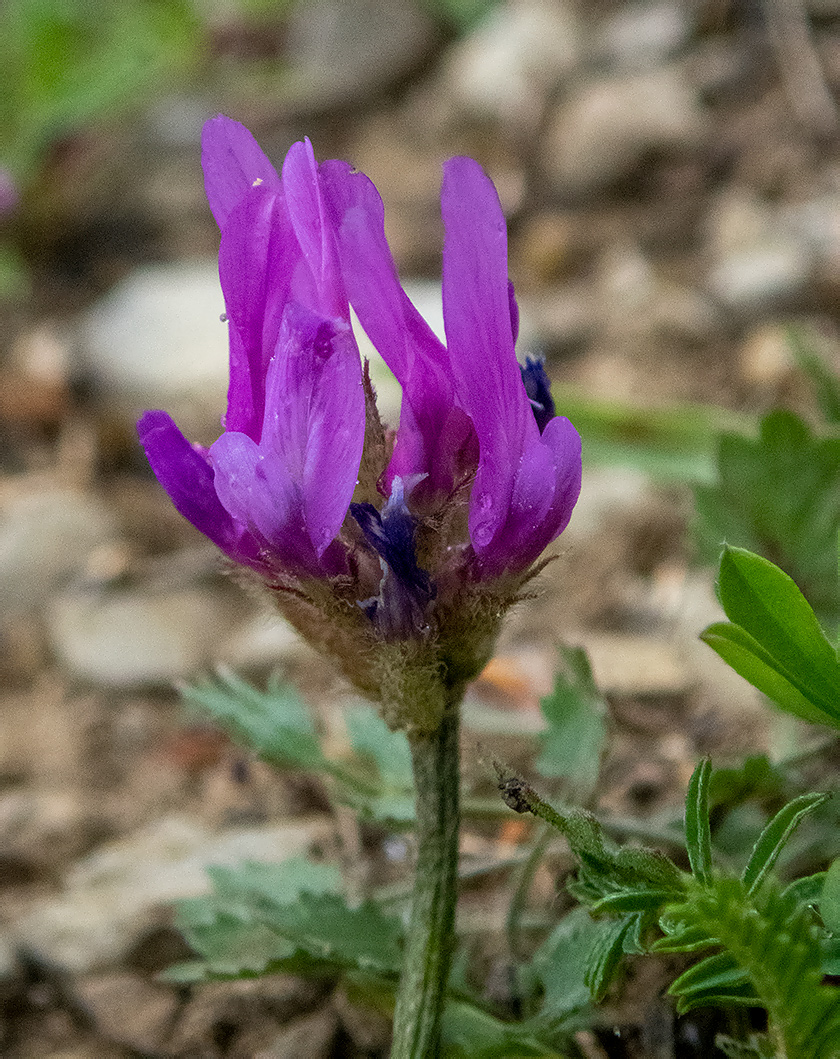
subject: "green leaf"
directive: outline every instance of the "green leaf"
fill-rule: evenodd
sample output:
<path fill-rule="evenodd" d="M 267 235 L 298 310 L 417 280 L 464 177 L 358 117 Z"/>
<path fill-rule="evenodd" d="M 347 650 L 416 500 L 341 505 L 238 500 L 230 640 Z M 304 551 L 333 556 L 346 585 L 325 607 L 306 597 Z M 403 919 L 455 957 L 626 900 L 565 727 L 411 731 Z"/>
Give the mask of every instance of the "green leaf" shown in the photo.
<path fill-rule="evenodd" d="M 840 724 L 840 668 L 835 653 L 809 605 L 791 578 L 772 563 L 748 551 L 726 547 L 721 558 L 719 588 L 721 602 L 732 625 L 718 623 L 706 629 L 702 638 L 739 672 L 788 710 L 811 720 L 819 719 L 836 727 Z"/>
<path fill-rule="evenodd" d="M 607 938 L 615 939 L 614 925 L 608 921 L 594 921 L 585 909 L 578 907 L 565 915 L 533 956 L 531 967 L 544 990 L 543 1004 L 536 1019 L 541 1022 L 548 1022 L 556 1026 L 586 1010 L 590 1003 L 590 988 L 588 982 L 592 950 L 601 946 Z"/>
<path fill-rule="evenodd" d="M 828 796 L 824 794 L 810 793 L 794 799 L 781 809 L 766 826 L 757 840 L 747 865 L 740 879 L 751 894 L 760 886 L 775 863 L 784 846 L 804 817 L 826 801 Z"/>
<path fill-rule="evenodd" d="M 819 905 L 821 916 L 826 927 L 832 934 L 840 935 L 840 859 L 836 859 L 832 863 L 825 874 Z"/>
<path fill-rule="evenodd" d="M 744 549 L 726 547 L 721 558 L 719 581 L 720 600 L 729 619 L 748 633 L 782 666 L 792 681 L 811 691 L 814 696 L 825 695 L 824 709 L 837 709 L 837 693 L 840 688 L 840 672 L 834 651 L 808 603 L 793 580 L 773 563 Z"/>
<path fill-rule="evenodd" d="M 168 973 L 169 980 L 192 981 L 257 975 L 282 970 L 304 973 L 323 973 L 348 967 L 380 974 L 395 975 L 400 968 L 402 924 L 369 901 L 353 908 L 335 891 L 338 880 L 335 869 L 298 859 L 273 866 L 248 864 L 236 869 L 213 868 L 208 872 L 213 887 L 210 894 L 176 903 L 176 924 L 201 959 L 197 963 L 174 968 Z"/>
<path fill-rule="evenodd" d="M 586 652 L 581 648 L 560 648 L 563 669 L 556 675 L 553 693 L 540 701 L 541 709 L 548 725 L 548 731 L 541 735 L 541 753 L 536 762 L 536 769 L 546 777 L 564 778 L 570 782 L 579 798 L 586 799 L 594 789 L 597 782 L 606 730 L 606 705 L 594 682 Z"/>
<path fill-rule="evenodd" d="M 827 366 L 817 349 L 817 336 L 802 326 L 788 326 L 785 330 L 787 342 L 798 363 L 810 380 L 822 415 L 826 422 L 832 424 L 840 424 L 840 380 Z"/>
<path fill-rule="evenodd" d="M 659 890 L 642 888 L 637 890 L 626 889 L 614 894 L 607 895 L 591 905 L 590 911 L 594 915 L 606 914 L 611 915 L 620 915 L 638 912 L 650 912 L 657 911 L 674 899 L 674 890 Z"/>
<path fill-rule="evenodd" d="M 271 763 L 279 766 L 306 769 L 323 769 L 326 761 L 322 752 L 311 715 L 298 694 L 292 687 L 272 678 L 264 693 L 228 671 L 222 671 L 216 680 L 207 680 L 181 689 L 182 697 L 187 705 L 204 711 L 242 743 Z"/>
<path fill-rule="evenodd" d="M 719 439 L 717 485 L 696 488 L 697 530 L 702 552 L 711 561 L 723 541 L 752 550 L 782 565 L 792 576 L 816 611 L 834 621 L 840 614 L 840 598 L 836 573 L 836 532 L 840 519 L 840 438 L 814 437 L 806 425 L 793 413 L 775 410 L 763 419 L 757 440 L 729 432 Z"/>
<path fill-rule="evenodd" d="M 600 922 L 601 931 L 599 936 L 595 937 L 589 949 L 584 971 L 584 981 L 590 992 L 593 1001 L 598 1002 L 603 999 L 620 966 L 621 961 L 626 952 L 625 941 L 638 923 L 640 917 L 631 915 L 617 920 L 604 920 Z"/>
<path fill-rule="evenodd" d="M 413 789 L 413 780 L 410 747 L 404 733 L 391 731 L 378 712 L 372 706 L 362 705 L 348 710 L 346 714 L 347 729 L 352 747 L 358 755 L 373 762 L 383 783 L 394 790 L 411 793 Z"/>
<path fill-rule="evenodd" d="M 834 721 L 788 680 L 772 657 L 756 640 L 738 626 L 730 623 L 719 622 L 708 626 L 699 638 L 710 647 L 736 672 L 788 713 L 813 723 L 834 725 Z"/>
<path fill-rule="evenodd" d="M 706 883 L 711 879 L 712 867 L 711 837 L 709 817 L 709 782 L 711 774 L 711 762 L 705 758 L 695 769 L 690 780 L 686 799 L 685 828 L 687 850 L 692 871 L 699 882 Z"/>

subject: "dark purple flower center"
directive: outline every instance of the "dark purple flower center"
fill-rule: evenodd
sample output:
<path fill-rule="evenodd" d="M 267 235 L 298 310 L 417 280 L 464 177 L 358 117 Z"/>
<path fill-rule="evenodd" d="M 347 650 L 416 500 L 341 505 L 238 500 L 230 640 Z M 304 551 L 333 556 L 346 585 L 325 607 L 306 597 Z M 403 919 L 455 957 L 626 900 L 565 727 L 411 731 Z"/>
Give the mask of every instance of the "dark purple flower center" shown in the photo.
<path fill-rule="evenodd" d="M 379 556 L 383 564 L 383 575 L 378 596 L 361 602 L 361 606 L 387 639 L 415 636 L 426 628 L 426 609 L 436 593 L 435 586 L 428 572 L 418 567 L 415 544 L 416 520 L 406 505 L 402 480 L 395 477 L 391 496 L 380 513 L 371 503 L 351 503 L 350 512 L 360 527 L 366 540 Z"/>
<path fill-rule="evenodd" d="M 540 433 L 544 431 L 550 420 L 554 418 L 556 414 L 555 406 L 550 390 L 550 382 L 544 368 L 544 361 L 540 358 L 527 357 L 525 365 L 520 365 L 522 377 L 526 392 L 531 404 Z"/>

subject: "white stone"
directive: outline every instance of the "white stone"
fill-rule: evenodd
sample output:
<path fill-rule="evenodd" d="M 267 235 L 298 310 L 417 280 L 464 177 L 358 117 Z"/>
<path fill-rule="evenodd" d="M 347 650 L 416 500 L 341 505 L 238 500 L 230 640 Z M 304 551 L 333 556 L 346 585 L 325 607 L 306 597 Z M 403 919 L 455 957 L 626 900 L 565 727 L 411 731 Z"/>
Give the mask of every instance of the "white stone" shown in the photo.
<path fill-rule="evenodd" d="M 709 240 L 712 262 L 707 281 L 709 290 L 726 305 L 737 309 L 758 309 L 793 296 L 807 284 L 812 268 L 812 256 L 807 240 L 765 203 L 746 189 L 731 188 L 721 195 L 711 211 Z"/>
<path fill-rule="evenodd" d="M 327 840 L 332 826 L 326 817 L 289 821 L 264 827 L 213 833 L 196 821 L 180 815 L 163 818 L 136 833 L 95 850 L 72 869 L 61 894 L 38 903 L 14 924 L 12 939 L 73 972 L 88 972 L 118 961 L 150 923 L 155 911 L 178 899 L 202 894 L 209 889 L 207 866 L 235 866 L 245 861 L 278 862 L 306 852 L 314 843 Z"/>
<path fill-rule="evenodd" d="M 474 115 L 498 119 L 507 125 L 533 128 L 538 122 L 550 91 L 565 78 L 579 62 L 582 45 L 582 35 L 577 15 L 570 5 L 559 0 L 510 0 L 492 7 L 488 15 L 473 31 L 451 50 L 444 76 L 447 87 L 456 105 Z"/>
<path fill-rule="evenodd" d="M 640 70 L 660 63 L 673 57 L 685 43 L 691 30 L 691 25 L 684 9 L 676 3 L 655 2 L 625 4 L 617 12 L 602 23 L 596 34 L 595 50 L 622 68 Z"/>
<path fill-rule="evenodd" d="M 55 487 L 45 487 L 12 493 L 0 502 L 0 614 L 17 613 L 38 605 L 63 586 L 81 571 L 90 555 L 97 549 L 114 540 L 116 533 L 111 515 L 93 499 L 77 491 Z"/>
<path fill-rule="evenodd" d="M 228 375 L 228 329 L 221 319 L 225 309 L 215 260 L 143 266 L 122 281 L 82 317 L 79 328 L 79 356 L 105 394 L 128 419 L 135 418 L 145 410 L 159 408 L 171 413 L 187 435 L 219 431 L 219 421 L 224 410 Z"/>
<path fill-rule="evenodd" d="M 550 121 L 543 141 L 542 162 L 545 171 L 559 190 L 583 193 L 602 187 L 629 171 L 650 149 L 671 149 L 690 146 L 702 132 L 704 116 L 698 95 L 678 67 L 663 67 L 647 73 L 591 81 L 580 86 L 557 110 Z"/>
<path fill-rule="evenodd" d="M 54 600 L 47 614 L 48 630 L 54 649 L 69 673 L 78 678 L 98 684 L 123 687 L 168 683 L 194 674 L 212 663 L 216 647 L 229 632 L 239 613 L 231 613 L 231 602 L 207 590 L 119 591 L 106 588 L 69 592 Z"/>

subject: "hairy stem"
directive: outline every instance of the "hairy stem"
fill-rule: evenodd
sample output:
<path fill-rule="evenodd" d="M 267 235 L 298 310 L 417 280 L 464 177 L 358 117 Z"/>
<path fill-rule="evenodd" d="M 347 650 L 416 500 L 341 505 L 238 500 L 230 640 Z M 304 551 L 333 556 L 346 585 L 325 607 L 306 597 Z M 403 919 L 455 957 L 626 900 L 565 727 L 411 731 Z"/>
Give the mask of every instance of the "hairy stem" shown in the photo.
<path fill-rule="evenodd" d="M 439 1054 L 441 1017 L 454 944 L 454 928 L 457 875 L 459 814 L 459 709 L 456 702 L 447 708 L 440 728 L 433 734 L 410 737 L 416 797 L 416 830 L 418 849 L 411 913 L 394 1021 L 394 1031 L 391 1059 L 432 1059 Z"/>

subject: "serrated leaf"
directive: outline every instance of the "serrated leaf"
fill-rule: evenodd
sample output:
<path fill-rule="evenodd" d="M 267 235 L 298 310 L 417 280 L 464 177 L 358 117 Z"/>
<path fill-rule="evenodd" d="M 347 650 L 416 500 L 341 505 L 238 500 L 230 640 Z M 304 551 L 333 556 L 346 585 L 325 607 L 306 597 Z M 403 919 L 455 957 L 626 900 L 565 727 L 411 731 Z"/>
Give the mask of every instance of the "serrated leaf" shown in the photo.
<path fill-rule="evenodd" d="M 692 871 L 699 882 L 706 883 L 711 879 L 712 867 L 711 836 L 709 817 L 709 784 L 711 773 L 711 762 L 705 758 L 695 769 L 689 783 L 686 801 L 685 822 L 686 845 Z"/>
<path fill-rule="evenodd" d="M 251 976 L 282 969 L 308 973 L 322 969 L 345 967 L 390 974 L 398 972 L 401 956 L 402 924 L 396 919 L 386 915 L 371 901 L 354 908 L 335 890 L 338 881 L 335 869 L 298 859 L 278 865 L 244 864 L 240 869 L 216 868 L 209 872 L 214 889 L 206 896 L 177 902 L 176 923 L 201 959 L 201 965 L 182 965 L 173 971 L 178 980 L 207 978 Z"/>
<path fill-rule="evenodd" d="M 579 798 L 587 798 L 597 783 L 606 729 L 606 705 L 594 682 L 586 652 L 581 648 L 564 648 L 560 652 L 563 668 L 556 674 L 553 692 L 541 700 L 541 709 L 549 728 L 540 738 L 541 752 L 536 762 L 536 768 L 543 776 L 568 780 Z"/>
<path fill-rule="evenodd" d="M 756 843 L 741 879 L 748 893 L 753 893 L 761 884 L 775 863 L 780 853 L 798 825 L 805 816 L 827 800 L 828 795 L 812 793 L 803 795 L 791 801 L 778 812 L 763 830 Z"/>
<path fill-rule="evenodd" d="M 836 619 L 840 606 L 836 573 L 836 531 L 840 518 L 840 439 L 814 437 L 806 425 L 793 413 L 775 410 L 763 419 L 757 440 L 734 434 L 724 434 L 719 441 L 717 485 L 696 488 L 697 528 L 701 546 L 710 560 L 723 541 L 749 549 L 779 562 L 794 578 L 818 613 Z"/>
<path fill-rule="evenodd" d="M 510 1059 L 514 1056 L 524 1059 L 564 1059 L 561 1055 L 543 1044 L 527 1025 L 506 1023 L 474 1005 L 458 1000 L 450 1000 L 445 1007 L 442 1019 L 442 1037 L 447 1059 Z"/>
<path fill-rule="evenodd" d="M 410 747 L 404 733 L 391 731 L 380 715 L 372 706 L 356 706 L 346 712 L 346 721 L 349 739 L 355 752 L 362 757 L 370 759 L 375 765 L 382 781 L 389 787 L 396 791 L 411 792 L 413 788 L 413 780 Z"/>
<path fill-rule="evenodd" d="M 308 769 L 324 768 L 326 762 L 320 746 L 312 717 L 299 695 L 291 686 L 272 679 L 264 693 L 228 671 L 224 671 L 214 680 L 207 680 L 182 688 L 181 693 L 186 704 L 207 713 L 236 739 L 271 763 L 281 766 Z"/>
<path fill-rule="evenodd" d="M 556 1025 L 585 1010 L 590 1003 L 590 991 L 587 979 L 590 966 L 592 950 L 602 944 L 605 938 L 614 936 L 614 925 L 608 921 L 594 921 L 585 909 L 579 907 L 574 909 L 563 918 L 536 952 L 530 968 L 543 986 L 544 996 L 538 1019 Z"/>

